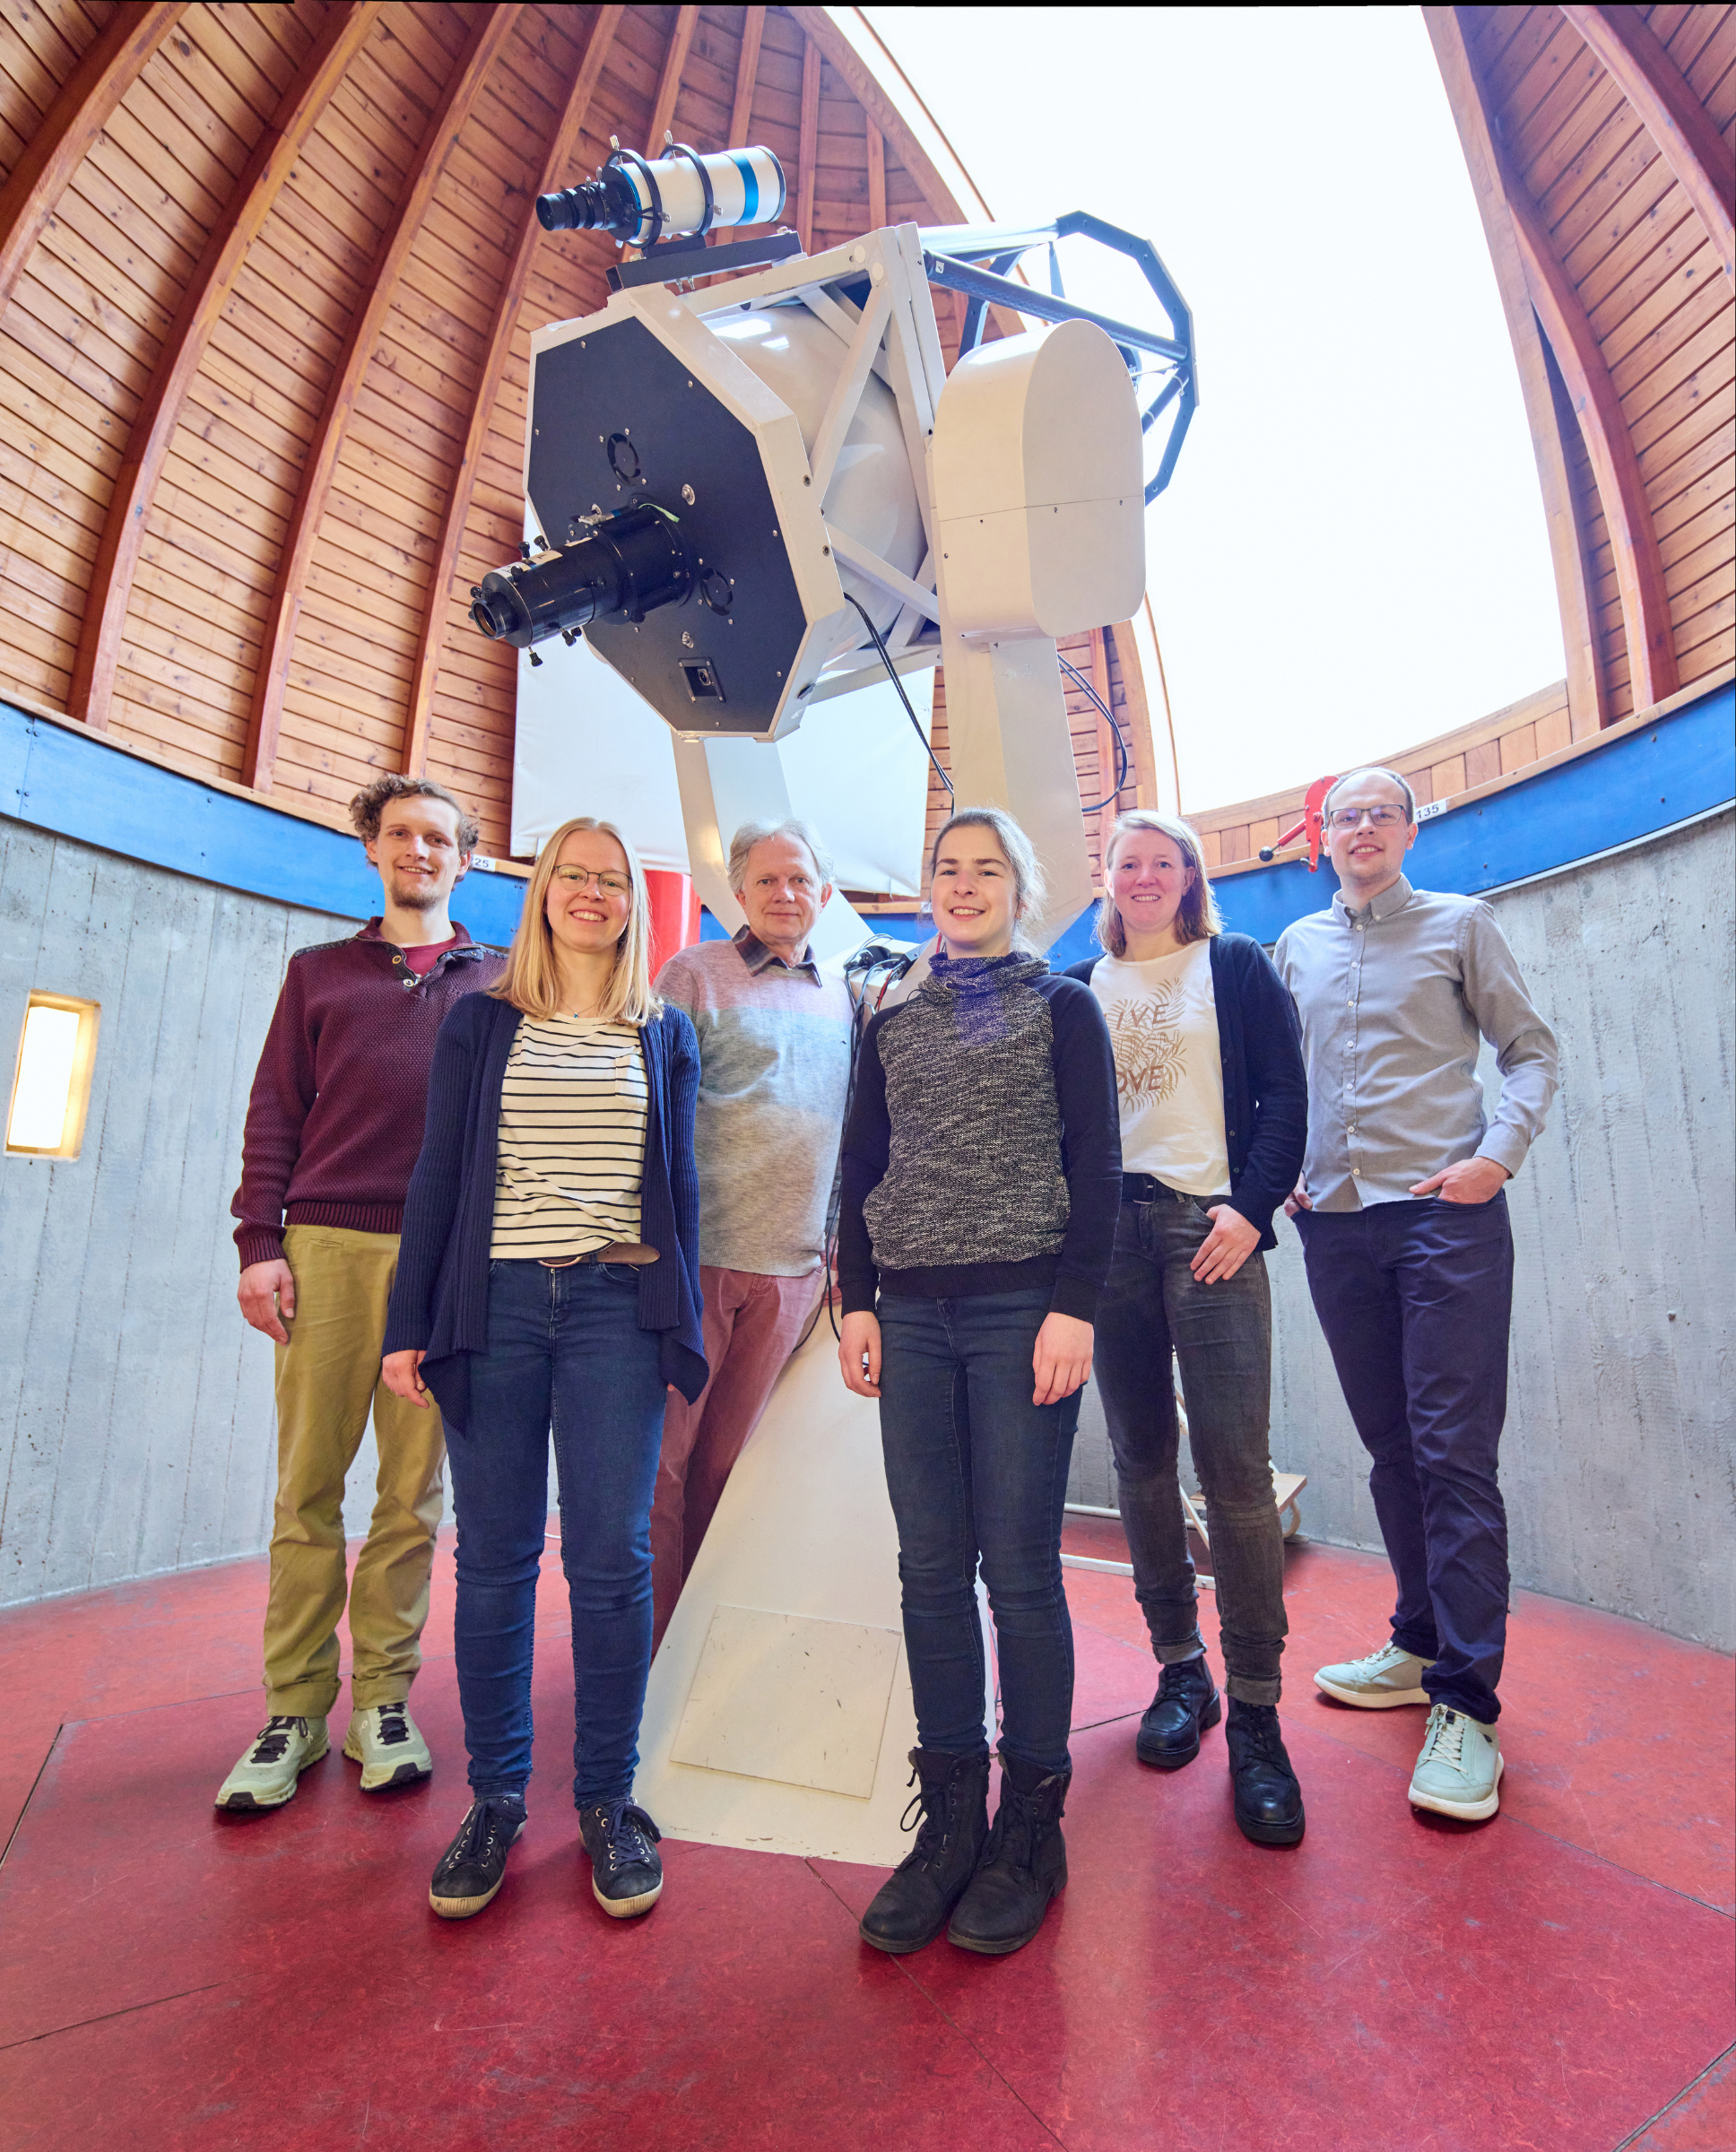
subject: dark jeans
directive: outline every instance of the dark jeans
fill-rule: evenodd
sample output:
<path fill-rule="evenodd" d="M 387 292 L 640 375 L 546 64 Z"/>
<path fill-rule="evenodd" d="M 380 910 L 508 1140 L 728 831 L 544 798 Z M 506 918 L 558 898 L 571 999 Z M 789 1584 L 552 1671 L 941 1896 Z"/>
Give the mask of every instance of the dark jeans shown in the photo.
<path fill-rule="evenodd" d="M 1193 1456 L 1205 1499 L 1228 1694 L 1250 1705 L 1276 1705 L 1280 1695 L 1280 1662 L 1287 1629 L 1282 1528 L 1274 1500 L 1269 1450 L 1271 1308 L 1264 1260 L 1257 1250 L 1231 1279 L 1202 1285 L 1188 1266 L 1212 1226 L 1202 1205 L 1172 1193 L 1150 1202 L 1123 1202 L 1107 1287 L 1099 1303 L 1095 1370 L 1115 1462 L 1120 1509 L 1134 1569 L 1135 1589 L 1159 1662 L 1173 1663 L 1200 1652 L 1194 1569 L 1188 1552 L 1177 1472 L 1179 1430 L 1171 1369 L 1172 1350 L 1180 1364 Z"/>
<path fill-rule="evenodd" d="M 1507 1523 L 1497 1477 L 1497 1451 L 1506 1410 L 1514 1249 L 1504 1193 L 1482 1206 L 1456 1205 L 1433 1199 L 1390 1202 L 1353 1212 L 1298 1214 L 1311 1292 L 1352 1419 L 1373 1460 L 1369 1485 L 1399 1591 L 1392 1633 L 1400 1648 L 1437 1662 L 1421 1678 L 1428 1696 L 1487 1724 L 1497 1720 L 1508 1594 Z"/>
<path fill-rule="evenodd" d="M 447 1436 L 457 1525 L 456 1654 L 473 1794 L 523 1793 L 532 1770 L 531 1689 L 536 1584 L 545 1539 L 549 1445 L 552 1434 L 560 1490 L 562 1560 L 569 1593 L 576 1705 L 575 1800 L 579 1806 L 630 1795 L 652 1639 L 652 1575 L 648 1525 L 665 1398 L 657 1332 L 638 1328 L 637 1271 L 587 1263 L 551 1270 L 533 1260 L 496 1260 L 490 1263 L 489 1350 L 473 1358 L 468 1429 Z"/>
<path fill-rule="evenodd" d="M 985 1755 L 985 1662 L 975 1584 L 979 1558 L 996 1629 L 1004 1752 L 1046 1772 L 1066 1770 L 1073 1682 L 1072 1636 L 1059 1556 L 1063 1503 L 1079 1406 L 1078 1393 L 1041 1409 L 1034 1404 L 1033 1348 L 1050 1300 L 1047 1289 L 943 1299 L 881 1296 L 878 1309 L 882 1341 L 881 1422 L 889 1492 L 898 1527 L 904 1629 L 921 1746 L 943 1755 Z"/>

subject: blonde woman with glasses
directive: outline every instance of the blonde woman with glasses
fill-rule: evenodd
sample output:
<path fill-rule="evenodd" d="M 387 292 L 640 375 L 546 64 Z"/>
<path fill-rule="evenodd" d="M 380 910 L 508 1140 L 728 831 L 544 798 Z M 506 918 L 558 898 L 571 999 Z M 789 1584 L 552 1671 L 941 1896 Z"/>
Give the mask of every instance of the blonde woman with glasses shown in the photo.
<path fill-rule="evenodd" d="M 454 1008 L 435 1047 L 424 1144 L 411 1184 L 386 1337 L 385 1381 L 396 1394 L 422 1404 L 431 1391 L 445 1417 L 458 1529 L 455 1642 L 473 1805 L 434 1873 L 430 1904 L 447 1919 L 480 1913 L 501 1887 L 508 1851 L 523 1828 L 532 1760 L 531 1684 L 536 1584 L 544 1544 L 550 1436 L 560 1486 L 562 1559 L 571 1606 L 576 1709 L 575 1798 L 598 1904 L 617 1918 L 647 1913 L 663 1887 L 655 1823 L 632 1801 L 637 1740 L 650 1660 L 653 1612 L 649 1519 L 667 1390 L 694 1400 L 704 1387 L 693 1132 L 699 1059 L 691 1021 L 651 990 L 647 889 L 633 850 L 612 825 L 583 816 L 557 829 L 539 855 L 502 978 Z"/>
<path fill-rule="evenodd" d="M 1090 985 L 1107 1019 L 1115 1056 L 1123 1176 L 1114 1257 L 1098 1318 L 1097 1375 L 1115 1463 L 1136 1587 L 1162 1675 L 1136 1740 L 1140 1760 L 1166 1771 L 1191 1763 L 1223 1708 L 1204 1655 L 1177 1480 L 1179 1436 L 1171 1357 L 1180 1363 L 1193 1458 L 1206 1497 L 1228 1702 L 1226 1734 L 1236 1822 L 1260 1845 L 1291 1846 L 1304 1835 L 1303 1799 L 1279 1731 L 1280 1663 L 1285 1633 L 1282 1540 L 1268 1458 L 1272 1313 L 1263 1252 L 1276 1245 L 1272 1217 L 1293 1188 L 1306 1135 L 1306 1091 L 1298 1022 L 1291 998 L 1257 941 L 1222 930 L 1196 833 L 1185 823 L 1139 810 L 1120 817 L 1108 841 L 1098 936 L 1107 953 L 1072 969 Z"/>

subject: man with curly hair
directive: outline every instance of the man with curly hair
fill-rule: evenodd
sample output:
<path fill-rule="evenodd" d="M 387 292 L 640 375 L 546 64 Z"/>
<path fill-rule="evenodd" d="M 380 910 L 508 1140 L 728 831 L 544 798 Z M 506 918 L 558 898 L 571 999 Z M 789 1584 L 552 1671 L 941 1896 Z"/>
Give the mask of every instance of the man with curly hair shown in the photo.
<path fill-rule="evenodd" d="M 449 918 L 450 894 L 470 864 L 479 829 L 460 802 L 434 781 L 393 775 L 376 779 L 351 802 L 351 819 L 384 886 L 383 909 L 353 937 L 293 954 L 256 1074 L 245 1128 L 242 1178 L 232 1204 L 242 1270 L 238 1297 L 245 1319 L 275 1342 L 279 1462 L 264 1650 L 268 1721 L 221 1786 L 216 1805 L 239 1812 L 279 1808 L 295 1794 L 300 1773 L 328 1752 L 326 1718 L 339 1694 L 338 1622 L 348 1601 L 352 1708 L 343 1752 L 360 1765 L 363 1792 L 416 1783 L 432 1770 L 428 1748 L 408 1712 L 443 1501 L 444 1439 L 438 1410 L 406 1406 L 380 1384 L 381 1347 L 409 1179 L 420 1150 L 434 1038 L 453 1002 L 493 982 L 502 961 Z M 372 1409 L 378 1458 L 378 1498 L 352 1583 L 347 1576 L 342 1496 Z"/>

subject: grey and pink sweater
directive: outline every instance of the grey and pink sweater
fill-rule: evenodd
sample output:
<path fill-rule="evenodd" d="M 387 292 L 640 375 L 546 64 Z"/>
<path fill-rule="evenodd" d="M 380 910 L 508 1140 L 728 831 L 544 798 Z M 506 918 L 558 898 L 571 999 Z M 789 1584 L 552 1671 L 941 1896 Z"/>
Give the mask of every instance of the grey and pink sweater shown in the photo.
<path fill-rule="evenodd" d="M 806 1276 L 820 1264 L 849 1077 L 852 1006 L 844 980 L 808 962 L 787 967 L 744 928 L 731 941 L 703 942 L 672 955 L 655 981 L 659 994 L 690 1016 L 698 1037 L 701 1070 L 693 1138 L 700 1194 L 700 1260 L 708 1266 L 774 1276 Z"/>

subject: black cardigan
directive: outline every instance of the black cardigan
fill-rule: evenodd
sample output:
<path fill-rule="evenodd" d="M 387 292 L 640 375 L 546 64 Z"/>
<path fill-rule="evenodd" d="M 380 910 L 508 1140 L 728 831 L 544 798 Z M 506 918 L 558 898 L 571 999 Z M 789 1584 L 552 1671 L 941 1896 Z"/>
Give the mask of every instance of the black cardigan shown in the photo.
<path fill-rule="evenodd" d="M 1221 1053 L 1226 1130 L 1232 1207 L 1260 1230 L 1262 1249 L 1276 1247 L 1272 1216 L 1295 1188 L 1303 1167 L 1307 1129 L 1306 1082 L 1298 1017 L 1292 998 L 1259 942 L 1246 935 L 1221 932 L 1211 939 L 1210 959 Z M 1068 976 L 1089 983 L 1100 957 L 1069 967 Z"/>
<path fill-rule="evenodd" d="M 521 1012 L 506 1002 L 478 993 L 456 1002 L 441 1026 L 432 1059 L 423 1145 L 409 1185 L 383 1350 L 424 1349 L 421 1373 L 451 1427 L 462 1434 L 468 1418 L 470 1354 L 488 1349 L 488 1289 L 502 1081 Z M 685 1012 L 667 1005 L 660 1019 L 641 1028 L 649 1098 L 641 1194 L 642 1237 L 660 1251 L 660 1260 L 638 1271 L 638 1326 L 661 1332 L 663 1377 L 693 1402 L 707 1380 L 701 1335 L 697 1176 L 692 1141 L 699 1064 L 696 1035 Z"/>

